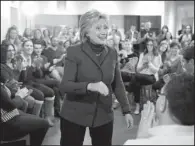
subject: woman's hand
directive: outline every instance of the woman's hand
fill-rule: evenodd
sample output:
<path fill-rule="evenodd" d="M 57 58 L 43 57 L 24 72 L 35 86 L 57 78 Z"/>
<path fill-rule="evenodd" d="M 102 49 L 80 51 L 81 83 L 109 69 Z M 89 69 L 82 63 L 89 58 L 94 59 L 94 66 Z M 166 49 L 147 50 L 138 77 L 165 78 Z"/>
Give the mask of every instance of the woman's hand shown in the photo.
<path fill-rule="evenodd" d="M 134 124 L 134 120 L 131 114 L 125 114 L 125 118 L 127 126 L 127 128 L 133 128 Z"/>
<path fill-rule="evenodd" d="M 50 67 L 49 70 L 50 72 L 54 70 L 56 65 L 54 65 Z"/>
<path fill-rule="evenodd" d="M 44 64 L 44 68 L 47 69 L 50 65 L 49 61 L 48 63 Z"/>
<path fill-rule="evenodd" d="M 143 138 L 148 136 L 148 130 L 153 127 L 157 125 L 157 123 L 155 119 L 155 108 L 153 103 L 149 101 L 145 104 L 144 103 L 144 108 L 142 112 L 141 113 L 141 118 L 139 126 L 138 131 L 137 137 L 139 138 Z"/>
<path fill-rule="evenodd" d="M 101 81 L 100 82 L 94 83 L 89 83 L 87 87 L 87 90 L 100 93 L 101 94 L 105 96 L 107 96 L 109 94 L 109 90 L 107 86 Z"/>

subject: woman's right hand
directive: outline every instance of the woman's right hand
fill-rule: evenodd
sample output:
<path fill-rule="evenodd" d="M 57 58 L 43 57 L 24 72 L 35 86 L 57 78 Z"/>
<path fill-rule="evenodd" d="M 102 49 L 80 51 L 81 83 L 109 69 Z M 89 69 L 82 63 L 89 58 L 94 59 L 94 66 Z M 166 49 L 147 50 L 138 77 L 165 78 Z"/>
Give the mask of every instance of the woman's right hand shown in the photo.
<path fill-rule="evenodd" d="M 107 96 L 109 94 L 109 90 L 107 86 L 101 81 L 100 82 L 94 83 L 89 83 L 87 87 L 87 90 L 94 92 L 97 92 L 105 96 Z"/>

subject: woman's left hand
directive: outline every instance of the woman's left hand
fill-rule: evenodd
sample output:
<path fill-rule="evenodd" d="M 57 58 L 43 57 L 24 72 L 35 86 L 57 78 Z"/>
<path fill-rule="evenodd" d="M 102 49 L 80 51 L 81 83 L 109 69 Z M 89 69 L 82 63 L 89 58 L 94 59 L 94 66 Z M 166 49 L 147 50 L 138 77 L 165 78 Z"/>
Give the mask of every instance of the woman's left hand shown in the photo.
<path fill-rule="evenodd" d="M 125 118 L 127 126 L 127 128 L 133 128 L 134 124 L 134 120 L 131 114 L 125 114 Z"/>

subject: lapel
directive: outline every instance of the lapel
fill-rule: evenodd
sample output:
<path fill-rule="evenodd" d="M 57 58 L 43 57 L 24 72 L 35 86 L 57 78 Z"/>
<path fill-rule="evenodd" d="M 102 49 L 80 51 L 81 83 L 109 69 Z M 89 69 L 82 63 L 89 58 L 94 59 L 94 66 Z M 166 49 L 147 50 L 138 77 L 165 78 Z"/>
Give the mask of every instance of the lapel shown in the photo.
<path fill-rule="evenodd" d="M 82 51 L 96 64 L 100 69 L 101 67 L 101 66 L 103 63 L 105 59 L 108 54 L 109 49 L 105 46 L 104 47 L 103 51 L 100 57 L 100 62 L 97 57 L 91 48 L 91 47 L 86 41 L 84 44 L 83 42 L 81 49 L 82 47 Z"/>
<path fill-rule="evenodd" d="M 107 46 L 105 45 L 104 44 L 104 49 L 100 57 L 100 64 L 101 66 L 109 53 L 109 50 Z"/>

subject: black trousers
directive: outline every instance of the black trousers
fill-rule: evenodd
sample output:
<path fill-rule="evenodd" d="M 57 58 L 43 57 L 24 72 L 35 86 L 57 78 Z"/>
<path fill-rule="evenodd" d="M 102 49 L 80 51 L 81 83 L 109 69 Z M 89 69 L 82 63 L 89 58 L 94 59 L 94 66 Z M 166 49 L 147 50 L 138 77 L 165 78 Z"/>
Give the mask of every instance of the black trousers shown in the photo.
<path fill-rule="evenodd" d="M 20 115 L 12 119 L 5 123 L 2 123 L 1 128 L 1 140 L 6 141 L 10 141 L 18 139 L 30 134 L 30 145 L 33 146 L 41 146 L 42 142 L 43 141 L 49 127 L 47 120 L 40 118 L 34 115 L 27 114 L 20 111 Z"/>
<path fill-rule="evenodd" d="M 161 89 L 164 85 L 165 83 L 163 79 L 164 78 L 160 78 L 158 81 L 153 84 L 152 88 L 155 90 L 161 90 Z"/>
<path fill-rule="evenodd" d="M 61 119 L 61 138 L 60 145 L 63 146 L 83 146 L 84 137 L 85 135 L 86 127 L 78 125 L 74 123 L 68 121 L 62 118 Z M 113 126 L 113 122 L 111 122 L 109 123 L 99 127 L 89 128 L 90 132 L 90 134 L 92 141 L 92 146 L 112 146 L 112 142 Z"/>
<path fill-rule="evenodd" d="M 129 92 L 133 92 L 133 93 L 135 97 L 135 102 L 138 103 L 140 102 L 140 94 L 141 86 L 146 85 L 150 85 L 156 82 L 156 80 L 154 76 L 155 75 L 150 75 L 137 73 L 133 73 L 121 72 L 121 75 L 124 82 L 129 82 L 129 84 L 127 88 L 125 89 Z"/>

